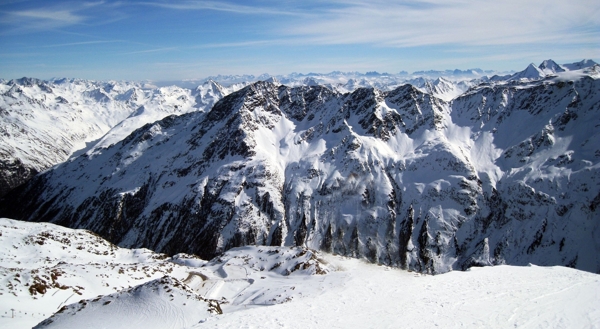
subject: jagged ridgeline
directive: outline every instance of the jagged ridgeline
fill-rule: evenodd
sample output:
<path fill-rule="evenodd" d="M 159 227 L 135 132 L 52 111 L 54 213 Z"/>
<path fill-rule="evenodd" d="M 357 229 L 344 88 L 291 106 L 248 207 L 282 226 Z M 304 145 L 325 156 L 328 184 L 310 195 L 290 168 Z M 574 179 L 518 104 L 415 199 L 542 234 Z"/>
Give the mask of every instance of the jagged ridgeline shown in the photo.
<path fill-rule="evenodd" d="M 299 245 L 429 273 L 494 264 L 514 264 L 565 265 L 600 273 L 600 81 L 584 75 L 572 82 L 549 77 L 538 81 L 478 85 L 449 103 L 407 85 L 388 92 L 363 88 L 343 95 L 323 86 L 286 87 L 260 81 L 223 98 L 208 112 L 172 116 L 140 128 L 120 142 L 70 160 L 43 173 L 7 195 L 0 203 L 0 216 L 33 221 L 49 221 L 70 227 L 89 229 L 123 247 L 145 247 L 165 253 L 190 252 L 207 259 L 230 248 L 243 245 Z"/>

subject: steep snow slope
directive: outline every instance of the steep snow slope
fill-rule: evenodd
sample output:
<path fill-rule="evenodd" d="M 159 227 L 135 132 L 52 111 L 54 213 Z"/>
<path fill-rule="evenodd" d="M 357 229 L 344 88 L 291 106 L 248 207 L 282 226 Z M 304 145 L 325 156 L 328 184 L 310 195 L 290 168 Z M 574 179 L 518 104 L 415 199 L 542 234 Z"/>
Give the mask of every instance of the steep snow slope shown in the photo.
<path fill-rule="evenodd" d="M 167 87 L 151 90 L 143 89 L 141 84 L 124 82 L 102 82 L 68 79 L 46 81 L 26 78 L 0 83 L 0 129 L 2 141 L 0 145 L 0 196 L 24 182 L 37 173 L 55 164 L 65 161 L 70 155 L 79 150 L 91 147 L 100 139 L 98 147 L 103 147 L 119 141 L 144 124 L 158 120 L 172 114 L 181 114 L 193 111 L 204 111 L 229 92 L 215 82 L 209 81 L 193 90 L 176 87 Z"/>
<path fill-rule="evenodd" d="M 587 68 L 592 67 L 599 64 L 594 61 L 590 59 L 585 59 L 581 61 L 573 63 L 565 64 L 562 65 L 562 67 L 567 69 L 568 70 L 578 70 Z"/>
<path fill-rule="evenodd" d="M 129 115 L 133 108 L 122 102 L 114 102 L 110 94 L 122 89 L 135 86 L 123 85 L 116 86 L 109 83 L 100 85 L 85 81 L 64 81 L 48 82 L 35 79 L 24 78 L 17 80 L 13 80 L 1 85 L 2 93 L 0 100 L 2 142 L 0 146 L 0 195 L 17 186 L 38 172 L 65 160 L 75 150 L 82 148 L 89 142 L 101 136 L 113 126 Z"/>
<path fill-rule="evenodd" d="M 549 59 L 550 60 L 545 60 L 537 67 L 541 70 L 546 74 L 554 74 L 559 72 L 563 72 L 566 70 L 565 69 L 555 62 L 553 60 Z"/>
<path fill-rule="evenodd" d="M 357 152 L 364 139 L 367 153 L 391 139 L 410 140 L 398 131 L 426 133 L 430 129 L 439 133 L 449 109 L 441 102 L 407 85 L 386 95 L 376 90 L 361 89 L 350 95 L 342 96 L 323 87 L 279 88 L 267 83 L 257 83 L 222 100 L 206 115 L 192 114 L 166 119 L 137 131 L 122 142 L 96 155 L 77 158 L 56 168 L 29 186 L 33 186 L 60 172 L 67 174 L 56 189 L 35 188 L 38 193 L 46 194 L 42 199 L 55 201 L 39 213 L 40 219 L 54 216 L 75 227 L 92 224 L 95 231 L 125 245 L 147 243 L 158 250 L 174 251 L 183 247 L 209 258 L 222 250 L 252 242 L 277 245 L 302 244 L 309 237 L 311 247 L 320 244 L 320 238 L 307 235 L 306 227 L 323 236 L 328 226 L 316 230 L 310 214 L 310 203 L 297 202 L 319 190 L 323 198 L 323 215 L 345 212 L 333 217 L 332 227 L 341 232 L 356 227 L 362 216 L 371 217 L 378 211 L 382 213 L 384 229 L 395 219 L 393 208 L 387 209 L 391 184 L 380 164 L 376 163 L 377 178 L 385 183 L 383 191 L 377 189 L 362 164 L 362 156 Z M 350 242 L 354 247 L 347 253 L 359 253 L 356 235 L 351 242 L 335 238 L 343 249 Z M 351 181 L 344 196 L 339 191 L 340 178 L 349 176 Z M 119 186 L 120 192 L 109 187 L 98 200 L 94 191 L 114 183 Z M 33 210 L 41 199 L 31 198 L 30 207 L 5 209 L 19 212 L 28 209 Z M 372 185 L 373 195 L 363 202 L 366 184 Z M 95 172 L 82 175 L 73 171 L 90 170 L 90 160 Z M 392 106 L 410 114 L 403 119 Z M 389 155 L 394 152 L 388 145 L 384 151 Z M 356 212 L 362 202 L 365 211 Z M 143 226 L 144 220 L 156 224 Z M 71 199 L 71 205 L 62 202 Z"/>
<path fill-rule="evenodd" d="M 474 265 L 515 264 L 567 265 L 594 272 L 600 271 L 598 206 L 600 202 L 600 137 L 597 129 L 600 98 L 598 77 L 590 68 L 532 81 L 528 79 L 483 83 L 448 104 L 407 84 L 389 92 L 363 88 L 344 95 L 323 86 L 290 87 L 264 82 L 255 83 L 220 100 L 208 114 L 192 113 L 146 125 L 115 145 L 75 158 L 39 176 L 0 202 L 1 215 L 22 219 L 57 222 L 71 227 L 90 229 L 122 246 L 142 246 L 169 253 L 188 252 L 210 258 L 229 248 L 248 244 L 301 245 L 429 273 L 441 273 Z"/>
<path fill-rule="evenodd" d="M 546 75 L 543 70 L 535 66 L 535 64 L 531 63 L 525 70 L 516 73 L 509 78 L 508 81 L 519 81 L 538 80 L 544 78 Z"/>
<path fill-rule="evenodd" d="M 460 95 L 464 93 L 468 88 L 474 84 L 474 82 L 460 82 L 458 83 L 450 81 L 442 77 L 441 77 L 431 81 L 426 81 L 421 89 L 428 93 L 446 101 L 450 101 Z"/>
<path fill-rule="evenodd" d="M 147 83 L 109 81 L 105 82 L 70 79 L 57 79 L 46 81 L 28 78 L 7 81 L 0 79 L 0 127 L 2 142 L 0 146 L 0 196 L 24 182 L 37 173 L 53 165 L 64 161 L 73 153 L 78 154 L 96 147 L 106 147 L 124 138 L 135 129 L 169 115 L 209 110 L 215 102 L 227 94 L 240 89 L 255 81 L 262 80 L 292 86 L 324 85 L 341 93 L 352 92 L 358 88 L 371 87 L 387 91 L 392 90 L 403 84 L 420 81 L 416 87 L 448 101 L 473 83 L 473 79 L 485 78 L 482 70 L 429 71 L 411 75 L 406 73 L 394 74 L 371 72 L 365 74 L 354 72 L 332 72 L 328 74 L 292 74 L 281 76 L 262 75 L 258 76 L 220 76 L 212 77 L 228 87 L 223 86 L 210 78 L 202 80 L 187 80 L 178 83 L 179 87 L 162 83 L 160 88 Z M 447 77 L 440 87 L 437 79 L 443 75 Z M 425 82 L 434 86 L 426 89 Z"/>
<path fill-rule="evenodd" d="M 191 112 L 204 112 L 210 110 L 215 103 L 230 92 L 230 90 L 211 80 L 193 89 L 185 89 L 173 86 L 160 88 L 152 92 L 142 105 L 141 105 L 125 119 L 111 129 L 88 151 L 93 153 L 95 149 L 104 148 L 119 142 L 136 129 L 170 115 L 178 115 Z"/>

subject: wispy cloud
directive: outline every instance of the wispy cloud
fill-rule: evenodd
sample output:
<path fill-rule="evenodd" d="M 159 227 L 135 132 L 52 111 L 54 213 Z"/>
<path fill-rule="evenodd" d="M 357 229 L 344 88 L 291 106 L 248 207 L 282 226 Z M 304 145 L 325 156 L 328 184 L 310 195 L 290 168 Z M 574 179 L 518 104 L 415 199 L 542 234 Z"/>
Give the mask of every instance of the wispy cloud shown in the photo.
<path fill-rule="evenodd" d="M 572 43 L 588 43 L 597 42 L 600 35 L 600 2 L 588 0 L 542 0 L 468 1 L 464 0 L 392 1 L 378 1 L 339 0 L 336 7 L 314 12 L 309 19 L 290 23 L 283 31 L 288 35 L 305 38 L 305 41 L 320 44 L 353 44 L 362 43 L 396 47 L 406 47 L 441 44 L 486 45 L 498 45 L 549 42 Z"/>
<path fill-rule="evenodd" d="M 236 42 L 210 43 L 200 45 L 190 46 L 189 49 L 199 49 L 222 48 L 250 47 L 260 46 L 264 46 L 281 45 L 294 43 L 294 40 L 284 39 L 270 39 L 268 40 L 259 40 Z"/>
<path fill-rule="evenodd" d="M 52 30 L 63 28 L 75 25 L 95 25 L 108 23 L 123 19 L 123 15 L 114 9 L 121 6 L 121 3 L 107 3 L 103 1 L 97 2 L 64 2 L 44 3 L 44 5 L 34 2 L 26 8 L 17 10 L 0 10 L 0 26 L 4 25 L 2 34 L 25 33 Z M 23 4 L 29 4 L 27 1 Z"/>
<path fill-rule="evenodd" d="M 30 9 L 32 10 L 9 11 L 4 13 L 4 14 L 0 19 L 0 23 L 13 26 L 17 30 L 39 30 L 64 27 L 65 26 L 81 23 L 85 18 L 84 16 L 76 14 L 74 11 L 65 9 Z"/>
<path fill-rule="evenodd" d="M 15 11 L 9 14 L 14 16 L 18 19 L 36 19 L 52 21 L 58 22 L 61 24 L 73 24 L 81 22 L 83 19 L 83 17 L 75 14 L 67 10 L 24 10 L 22 11 Z"/>

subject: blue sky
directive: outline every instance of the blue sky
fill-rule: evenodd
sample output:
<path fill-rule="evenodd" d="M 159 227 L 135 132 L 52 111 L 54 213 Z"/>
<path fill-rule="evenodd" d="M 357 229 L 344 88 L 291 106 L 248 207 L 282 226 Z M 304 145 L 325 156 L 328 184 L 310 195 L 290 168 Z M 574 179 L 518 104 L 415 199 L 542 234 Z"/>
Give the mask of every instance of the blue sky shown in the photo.
<path fill-rule="evenodd" d="M 198 1 L 41 1 L 0 0 L 0 78 L 6 79 L 29 76 L 45 79 L 53 77 L 71 77 L 88 79 L 159 80 L 175 80 L 201 78 L 218 74 L 276 74 L 342 71 L 374 71 L 396 73 L 403 70 L 410 71 L 435 69 L 474 68 L 505 70 L 520 70 L 530 63 L 552 58 L 560 63 L 578 61 L 585 58 L 600 59 L 600 0 L 414 0 L 386 1 L 336 0 L 330 1 L 300 0 Z"/>

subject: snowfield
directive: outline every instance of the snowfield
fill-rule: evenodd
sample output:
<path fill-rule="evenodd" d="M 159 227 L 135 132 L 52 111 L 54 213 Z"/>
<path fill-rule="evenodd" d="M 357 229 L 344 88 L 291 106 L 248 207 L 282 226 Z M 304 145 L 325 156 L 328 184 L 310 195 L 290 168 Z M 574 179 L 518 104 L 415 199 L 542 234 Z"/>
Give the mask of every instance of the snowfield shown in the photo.
<path fill-rule="evenodd" d="M 316 252 L 302 247 L 277 247 L 251 246 L 235 248 L 208 262 L 183 254 L 169 257 L 146 250 L 130 250 L 117 247 L 83 230 L 73 230 L 46 223 L 30 223 L 0 218 L 0 327 L 5 328 L 157 328 L 387 328 L 600 328 L 600 275 L 563 267 L 515 266 L 499 266 L 471 269 L 465 272 L 456 271 L 433 276 L 372 264 L 363 260 Z M 30 288 L 36 283 L 44 283 L 45 289 Z"/>

